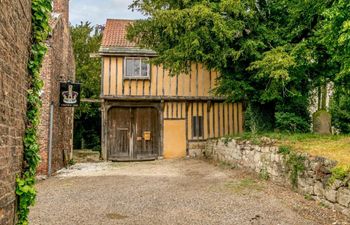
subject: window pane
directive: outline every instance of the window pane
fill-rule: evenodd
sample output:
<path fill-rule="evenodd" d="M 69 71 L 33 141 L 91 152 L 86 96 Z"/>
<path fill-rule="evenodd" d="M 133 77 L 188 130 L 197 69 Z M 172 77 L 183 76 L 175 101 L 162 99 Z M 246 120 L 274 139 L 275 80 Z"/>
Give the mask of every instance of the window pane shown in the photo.
<path fill-rule="evenodd" d="M 126 61 L 126 76 L 129 77 L 139 77 L 140 75 L 140 69 L 141 63 L 140 59 L 134 58 L 127 58 Z"/>
<path fill-rule="evenodd" d="M 129 76 L 133 76 L 134 72 L 134 60 L 132 59 L 126 59 L 126 76 L 131 77 Z"/>
<path fill-rule="evenodd" d="M 142 64 L 141 68 L 142 66 L 141 70 L 142 68 L 141 72 L 142 70 L 141 75 L 143 77 L 148 77 L 149 75 L 149 61 L 147 60 L 142 60 Z"/>
<path fill-rule="evenodd" d="M 134 75 L 132 75 L 136 77 L 140 76 L 140 63 L 141 65 L 140 59 L 134 59 Z"/>
<path fill-rule="evenodd" d="M 203 117 L 201 116 L 193 116 L 192 119 L 192 136 L 197 138 L 199 137 L 203 137 L 203 131 L 204 133 L 203 127 L 204 129 L 203 122 Z"/>

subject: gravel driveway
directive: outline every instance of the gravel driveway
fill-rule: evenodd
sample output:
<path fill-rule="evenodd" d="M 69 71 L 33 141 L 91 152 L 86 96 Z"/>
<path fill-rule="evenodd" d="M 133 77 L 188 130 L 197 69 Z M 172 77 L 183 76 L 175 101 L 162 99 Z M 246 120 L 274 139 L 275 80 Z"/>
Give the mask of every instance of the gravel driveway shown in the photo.
<path fill-rule="evenodd" d="M 208 225 L 259 225 L 282 225 L 293 224 L 298 225 L 347 224 L 347 218 L 321 206 L 313 201 L 306 200 L 301 196 L 288 190 L 258 179 L 253 175 L 238 169 L 230 169 L 197 160 L 164 160 L 155 162 L 135 163 L 96 163 L 78 164 L 67 170 L 61 171 L 57 176 L 38 183 L 38 202 L 32 209 L 30 216 L 30 224 L 37 225 L 115 225 L 119 224 L 142 225 L 166 225 L 181 224 L 195 225 L 199 224 Z"/>

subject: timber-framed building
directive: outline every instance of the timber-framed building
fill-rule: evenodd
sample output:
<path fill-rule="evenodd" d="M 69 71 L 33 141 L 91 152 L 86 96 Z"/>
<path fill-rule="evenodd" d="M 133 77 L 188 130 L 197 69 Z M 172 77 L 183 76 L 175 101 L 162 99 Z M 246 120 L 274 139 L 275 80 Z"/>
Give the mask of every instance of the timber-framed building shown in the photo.
<path fill-rule="evenodd" d="M 109 19 L 104 30 L 102 43 L 99 53 L 102 59 L 102 85 L 101 89 L 102 109 L 102 155 L 105 160 L 119 161 L 130 160 L 148 160 L 160 157 L 169 158 L 176 158 L 196 154 L 202 143 L 211 138 L 216 138 L 231 134 L 236 134 L 243 131 L 243 109 L 241 103 L 227 103 L 225 98 L 214 96 L 211 91 L 216 85 L 216 80 L 220 74 L 214 71 L 209 71 L 199 64 L 192 64 L 190 74 L 183 74 L 173 77 L 169 76 L 169 72 L 162 67 L 150 64 L 150 58 L 158 56 L 155 51 L 138 48 L 135 44 L 126 39 L 127 26 L 134 21 Z"/>

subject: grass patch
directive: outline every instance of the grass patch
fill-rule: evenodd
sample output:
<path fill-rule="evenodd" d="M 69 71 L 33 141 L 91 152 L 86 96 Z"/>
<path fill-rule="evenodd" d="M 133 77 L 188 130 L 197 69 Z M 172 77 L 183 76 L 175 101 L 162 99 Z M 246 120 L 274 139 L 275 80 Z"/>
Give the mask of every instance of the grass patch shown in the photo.
<path fill-rule="evenodd" d="M 328 181 L 328 184 L 331 185 L 337 180 L 344 181 L 348 176 L 350 172 L 350 167 L 348 166 L 337 166 L 331 170 L 332 175 Z"/>
<path fill-rule="evenodd" d="M 235 164 L 227 162 L 221 161 L 216 165 L 220 168 L 223 169 L 235 169 L 237 166 Z"/>
<path fill-rule="evenodd" d="M 338 161 L 339 162 L 338 166 L 342 167 L 346 167 L 350 165 L 350 135 L 329 135 L 307 134 L 299 134 L 277 133 L 265 133 L 257 134 L 249 133 L 245 133 L 234 137 L 235 139 L 246 140 L 251 140 L 255 142 L 262 137 L 266 137 L 277 140 L 276 144 L 281 148 L 285 150 L 288 148 L 300 152 L 305 152 L 311 155 L 324 157 L 329 159 Z"/>
<path fill-rule="evenodd" d="M 313 201 L 314 200 L 312 196 L 310 194 L 306 194 L 305 193 L 304 198 L 309 201 Z"/>
<path fill-rule="evenodd" d="M 232 181 L 225 184 L 225 187 L 231 190 L 236 193 L 239 193 L 247 191 L 259 191 L 263 190 L 263 187 L 257 180 L 249 178 L 248 178 L 237 181 Z"/>
<path fill-rule="evenodd" d="M 261 170 L 259 174 L 259 178 L 266 181 L 270 179 L 270 176 L 266 168 L 265 168 L 261 169 Z"/>

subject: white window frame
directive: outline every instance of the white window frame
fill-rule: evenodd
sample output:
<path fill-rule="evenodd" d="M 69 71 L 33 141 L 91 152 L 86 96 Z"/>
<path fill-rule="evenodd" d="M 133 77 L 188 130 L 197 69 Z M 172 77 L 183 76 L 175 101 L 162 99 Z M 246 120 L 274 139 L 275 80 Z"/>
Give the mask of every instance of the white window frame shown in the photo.
<path fill-rule="evenodd" d="M 124 79 L 142 79 L 149 80 L 150 78 L 151 72 L 150 67 L 150 63 L 147 64 L 147 76 L 143 76 L 141 75 L 142 71 L 142 61 L 145 60 L 149 61 L 150 59 L 147 57 L 125 57 L 124 60 L 124 76 L 123 74 Z M 139 60 L 140 62 L 140 74 L 137 76 L 128 76 L 127 73 L 127 60 Z"/>

